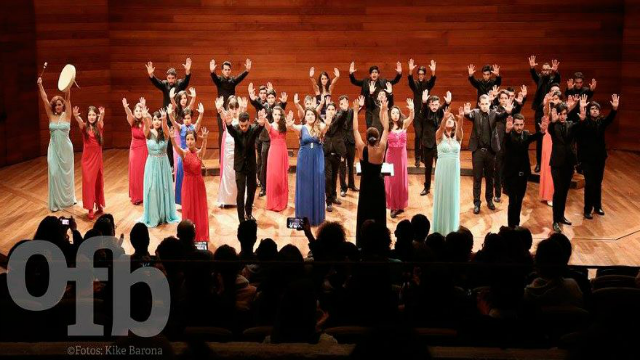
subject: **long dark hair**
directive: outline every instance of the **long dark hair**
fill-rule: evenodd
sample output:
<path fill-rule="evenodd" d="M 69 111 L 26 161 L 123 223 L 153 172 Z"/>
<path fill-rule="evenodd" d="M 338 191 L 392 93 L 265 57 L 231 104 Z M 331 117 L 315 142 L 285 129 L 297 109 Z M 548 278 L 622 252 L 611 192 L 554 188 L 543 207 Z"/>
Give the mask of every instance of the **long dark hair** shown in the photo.
<path fill-rule="evenodd" d="M 158 143 L 165 140 L 164 136 L 164 132 L 162 128 L 158 130 L 157 131 L 158 134 L 155 138 L 156 142 Z M 153 129 L 153 118 L 158 118 L 162 122 L 160 111 L 155 111 L 153 114 L 153 116 L 151 125 L 151 129 Z M 149 132 L 149 136 L 153 136 L 153 134 L 150 130 Z"/>
<path fill-rule="evenodd" d="M 95 138 L 102 147 L 103 143 L 102 136 L 98 124 L 97 126 L 98 119 L 100 115 L 98 109 L 94 106 L 90 106 L 88 107 L 87 116 L 87 126 L 85 126 L 85 128 L 84 135 L 88 137 L 89 135 L 89 130 L 93 131 Z M 93 111 L 96 115 L 96 121 L 92 124 L 88 119 L 88 113 L 90 112 Z"/>
<path fill-rule="evenodd" d="M 174 95 L 174 100 L 176 103 L 176 121 L 182 123 L 184 116 L 184 110 L 187 108 L 183 108 L 180 103 L 181 98 L 184 94 L 186 97 L 187 93 L 183 90 Z M 187 95 L 187 105 L 188 107 L 188 97 Z"/>
<path fill-rule="evenodd" d="M 277 124 L 279 133 L 283 133 L 287 131 L 286 122 L 286 118 L 285 113 L 283 108 L 277 105 L 272 110 L 272 115 L 273 117 L 273 112 L 277 110 L 279 111 L 281 115 L 280 119 Z"/>
<path fill-rule="evenodd" d="M 319 76 L 317 82 L 319 90 L 320 89 L 322 95 L 323 90 L 324 91 L 327 93 L 329 93 L 329 89 L 331 84 L 331 79 L 329 75 L 326 71 L 322 71 Z M 327 77 L 328 81 L 326 87 L 326 89 L 322 84 L 321 79 L 323 75 Z"/>
<path fill-rule="evenodd" d="M 399 107 L 394 105 L 389 110 L 389 119 L 391 122 L 391 129 L 389 130 L 394 130 L 397 126 L 401 131 L 403 122 L 405 120 L 406 116 L 404 115 Z M 391 119 L 391 113 L 393 109 L 397 109 L 399 113 L 399 118 L 397 122 Z"/>

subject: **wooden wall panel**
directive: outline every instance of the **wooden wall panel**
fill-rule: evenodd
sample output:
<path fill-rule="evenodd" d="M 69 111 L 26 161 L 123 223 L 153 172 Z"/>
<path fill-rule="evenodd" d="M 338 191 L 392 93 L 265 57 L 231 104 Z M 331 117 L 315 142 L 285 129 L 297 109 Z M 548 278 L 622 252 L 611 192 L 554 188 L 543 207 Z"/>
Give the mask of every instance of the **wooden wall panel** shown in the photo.
<path fill-rule="evenodd" d="M 617 124 L 619 126 L 612 133 L 616 135 L 614 140 L 610 135 L 609 142 L 610 146 L 635 150 L 640 152 L 640 141 L 638 140 L 640 133 L 640 123 L 638 120 L 638 114 L 640 111 L 640 102 L 636 99 L 640 99 L 640 73 L 638 70 L 640 66 L 640 0 L 625 0 L 625 9 L 623 43 L 621 71 L 621 103 L 620 112 Z"/>
<path fill-rule="evenodd" d="M 35 20 L 33 4 L 27 0 L 4 5 L 0 17 L 0 72 L 3 84 L 0 88 L 0 167 L 6 165 L 13 164 L 39 156 L 40 136 L 39 128 L 37 102 L 37 94 L 34 90 L 36 83 L 36 73 Z"/>

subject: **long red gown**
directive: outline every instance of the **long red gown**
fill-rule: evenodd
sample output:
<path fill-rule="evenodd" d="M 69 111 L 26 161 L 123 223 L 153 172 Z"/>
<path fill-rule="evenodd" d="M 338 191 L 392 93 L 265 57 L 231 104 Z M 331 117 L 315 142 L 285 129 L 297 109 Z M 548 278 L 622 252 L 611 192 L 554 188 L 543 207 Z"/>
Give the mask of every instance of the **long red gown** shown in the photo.
<path fill-rule="evenodd" d="M 274 211 L 281 211 L 287 208 L 288 202 L 288 170 L 289 168 L 288 153 L 286 142 L 286 132 L 278 132 L 276 122 L 269 129 L 269 134 L 271 142 L 267 162 L 266 186 L 267 209 Z"/>
<path fill-rule="evenodd" d="M 195 241 L 209 241 L 208 207 L 206 190 L 204 181 L 201 170 L 202 164 L 202 160 L 198 158 L 196 152 L 188 151 L 183 160 L 183 166 L 184 176 L 182 184 L 182 220 L 190 219 L 195 225 L 196 231 Z"/>
<path fill-rule="evenodd" d="M 384 177 L 385 185 L 387 209 L 395 210 L 403 210 L 408 207 L 408 183 L 407 152 L 406 148 L 407 140 L 407 132 L 404 130 L 399 132 L 391 131 L 388 136 L 388 146 L 386 156 L 386 161 L 394 166 L 394 176 L 388 176 Z"/>
<path fill-rule="evenodd" d="M 131 129 L 132 138 L 130 147 L 129 160 L 129 195 L 132 203 L 143 203 L 144 178 L 144 171 L 146 162 L 148 155 L 148 151 L 143 128 L 133 125 Z"/>
<path fill-rule="evenodd" d="M 82 163 L 82 191 L 83 207 L 88 210 L 92 210 L 95 207 L 105 207 L 103 169 L 102 148 L 97 139 L 93 131 L 83 131 L 83 151 L 81 163 Z"/>

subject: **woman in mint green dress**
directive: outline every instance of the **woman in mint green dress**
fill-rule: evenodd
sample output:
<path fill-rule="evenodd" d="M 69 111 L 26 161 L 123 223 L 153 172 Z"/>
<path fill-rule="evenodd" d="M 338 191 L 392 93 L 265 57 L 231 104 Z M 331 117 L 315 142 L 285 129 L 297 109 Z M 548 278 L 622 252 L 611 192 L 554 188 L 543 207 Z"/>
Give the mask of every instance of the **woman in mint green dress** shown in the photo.
<path fill-rule="evenodd" d="M 48 173 L 48 204 L 50 211 L 54 212 L 72 206 L 76 203 L 74 177 L 74 155 L 73 146 L 69 138 L 71 114 L 72 114 L 70 99 L 70 90 L 67 91 L 64 98 L 58 95 L 49 100 L 42 84 L 42 78 L 40 77 L 37 82 L 39 87 L 41 97 L 49 120 L 50 140 L 47 153 Z"/>
<path fill-rule="evenodd" d="M 457 122 L 453 114 L 446 112 L 440 126 L 436 133 L 437 153 L 438 155 L 435 172 L 435 186 L 433 208 L 433 231 L 441 234 L 445 236 L 451 232 L 458 230 L 460 218 L 460 151 L 463 134 L 461 120 Z"/>
<path fill-rule="evenodd" d="M 154 113 L 152 121 L 145 104 L 143 104 L 144 131 L 148 150 L 148 155 L 145 166 L 144 177 L 143 203 L 144 211 L 143 216 L 139 221 L 150 227 L 154 227 L 160 224 L 167 223 L 173 223 L 179 221 L 176 211 L 173 183 L 173 178 L 166 150 L 169 142 L 169 138 L 170 134 L 166 120 L 166 112 L 162 109 Z"/>

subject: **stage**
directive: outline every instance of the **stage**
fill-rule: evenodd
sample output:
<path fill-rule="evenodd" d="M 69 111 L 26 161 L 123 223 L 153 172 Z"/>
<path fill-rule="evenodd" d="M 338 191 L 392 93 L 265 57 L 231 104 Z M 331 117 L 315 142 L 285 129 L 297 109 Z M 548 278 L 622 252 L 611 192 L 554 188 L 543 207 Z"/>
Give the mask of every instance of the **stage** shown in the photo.
<path fill-rule="evenodd" d="M 603 204 L 606 216 L 594 215 L 593 221 L 582 218 L 583 189 L 571 189 L 565 215 L 573 222 L 573 226 L 564 226 L 565 233 L 573 241 L 574 253 L 570 263 L 580 265 L 640 265 L 640 170 L 636 167 L 640 162 L 640 155 L 632 152 L 611 151 L 607 164 L 603 186 Z M 47 157 L 39 158 L 0 169 L 0 253 L 6 254 L 17 241 L 32 237 L 40 221 L 50 213 L 47 207 Z M 114 214 L 117 227 L 115 232 L 126 234 L 124 246 L 128 254 L 133 251 L 128 238 L 130 230 L 142 214 L 143 207 L 131 205 L 128 196 L 128 150 L 114 149 L 104 151 L 106 212 Z M 266 199 L 256 196 L 253 213 L 259 224 L 258 239 L 272 237 L 280 247 L 290 243 L 296 245 L 306 254 L 308 248 L 306 239 L 301 232 L 286 228 L 286 218 L 294 215 L 295 173 L 289 173 L 289 208 L 279 213 L 264 210 Z M 494 211 L 489 210 L 483 202 L 480 215 L 473 215 L 472 192 L 472 176 L 461 176 L 461 224 L 470 228 L 475 237 L 474 250 L 480 249 L 486 232 L 497 232 L 500 226 L 506 224 L 508 197 L 504 195 Z M 219 176 L 205 176 L 210 216 L 211 251 L 225 243 L 239 249 L 236 233 L 238 223 L 236 208 L 221 209 L 216 204 Z M 549 235 L 551 231 L 552 208 L 538 201 L 538 184 L 530 181 L 523 207 L 522 224 L 532 231 L 535 244 Z M 388 218 L 387 226 L 393 231 L 397 223 L 418 213 L 424 213 L 431 219 L 433 195 L 420 196 L 424 176 L 415 174 L 415 169 L 410 172 L 410 190 L 409 208 L 395 219 Z M 357 193 L 348 192 L 346 197 L 340 197 L 342 204 L 326 215 L 327 220 L 341 222 L 346 228 L 348 238 L 353 241 L 356 222 Z M 75 153 L 75 182 L 78 205 L 52 214 L 56 216 L 75 216 L 82 235 L 93 226 L 81 204 L 81 153 Z M 164 237 L 175 235 L 176 225 L 172 224 L 150 229 L 151 242 L 150 251 L 154 250 Z M 411 157 L 407 164 L 415 163 Z"/>

